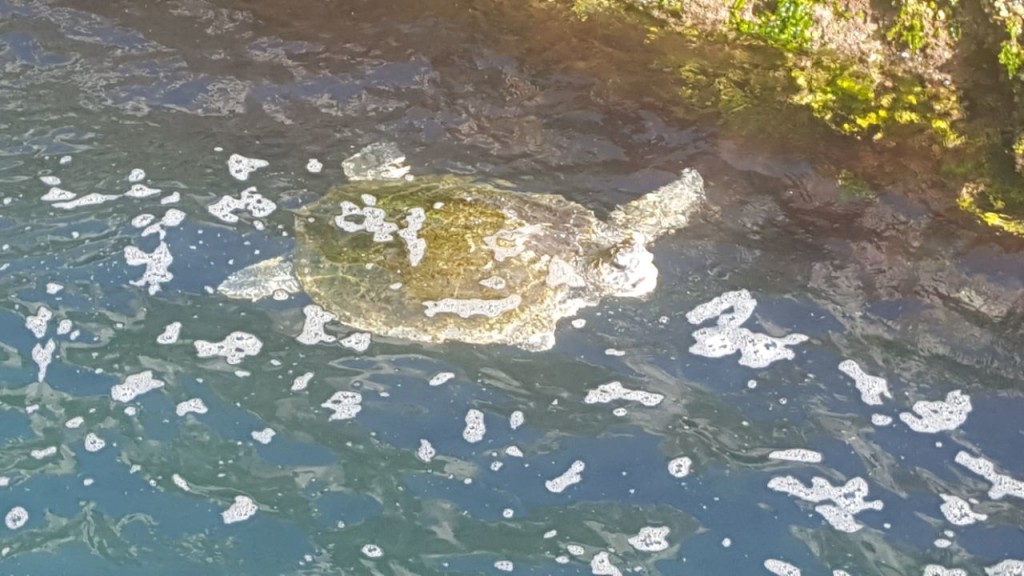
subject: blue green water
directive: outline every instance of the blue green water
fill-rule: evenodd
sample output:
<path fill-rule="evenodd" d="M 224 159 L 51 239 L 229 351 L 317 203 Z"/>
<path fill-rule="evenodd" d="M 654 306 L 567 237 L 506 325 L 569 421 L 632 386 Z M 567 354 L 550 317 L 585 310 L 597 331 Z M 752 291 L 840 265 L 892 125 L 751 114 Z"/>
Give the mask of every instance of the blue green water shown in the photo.
<path fill-rule="evenodd" d="M 846 149 L 791 152 L 782 133 L 741 141 L 716 127 L 674 118 L 655 102 L 608 91 L 577 62 L 539 57 L 531 47 L 564 33 L 566 46 L 590 46 L 553 22 L 532 38 L 476 15 L 486 4 L 304 1 L 275 7 L 228 0 L 102 3 L 0 0 L 0 454 L 1 574 L 506 574 L 768 574 L 765 561 L 785 561 L 806 574 L 926 574 L 1021 574 L 991 568 L 1004 560 L 1024 560 L 1024 356 L 1024 244 L 983 230 L 927 191 L 935 176 L 902 171 L 898 156 L 868 197 L 846 198 L 834 178 Z M 344 180 L 339 162 L 369 143 L 395 141 L 415 174 L 468 173 L 526 190 L 561 194 L 602 214 L 695 166 L 706 180 L 709 206 L 696 223 L 652 246 L 661 274 L 657 291 L 647 301 L 610 299 L 581 313 L 582 328 L 563 320 L 553 350 L 537 354 L 500 346 L 426 345 L 375 337 L 364 353 L 331 342 L 301 344 L 306 295 L 254 303 L 225 299 L 213 289 L 242 266 L 292 250 L 292 212 Z M 716 358 L 693 353 L 698 329 L 714 336 L 723 316 L 692 324 L 686 314 L 706 302 L 741 289 L 757 302 L 743 334 L 807 335 L 788 358 L 757 368 L 741 365 L 739 351 Z M 836 488 L 863 482 L 869 507 L 851 516 L 860 529 L 844 533 L 814 508 L 829 504 L 850 512 L 862 502 L 849 492 L 816 503 L 774 488 L 788 475 L 807 488 L 817 476 Z M 250 186 L 279 206 L 271 215 L 225 223 L 207 207 Z M 236 363 L 197 354 L 196 341 L 218 342 L 237 330 L 256 337 L 262 349 Z M 587 394 L 612 381 L 663 397 L 653 407 L 626 399 L 587 404 Z M 837 366 L 846 359 L 885 381 L 890 396 L 866 397 Z M 156 285 L 137 285 L 145 270 L 125 254 L 152 254 L 162 246 L 174 259 Z M 361 408 L 353 418 L 332 420 L 323 404 L 340 391 L 359 392 Z M 100 204 L 68 207 L 43 198 L 54 186 L 77 195 L 119 195 Z M 114 388 L 147 373 L 164 384 L 123 403 Z M 243 183 L 227 172 L 231 153 L 268 161 Z M 769 454 L 786 449 L 810 449 L 821 462 L 780 461 Z M 465 430 L 469 411 L 480 411 L 487 431 L 479 441 Z M 224 515 L 240 496 L 256 510 L 229 524 Z M 584 464 L 578 484 L 553 484 L 578 460 Z M 942 496 L 959 498 L 970 514 L 944 514 Z M 179 415 L 180 403 L 199 398 L 207 411 Z M 145 197 L 122 196 L 136 183 L 160 191 Z M 644 528 L 669 528 L 665 538 L 637 539 Z M 182 328 L 171 344 L 157 340 L 176 321 Z M 353 331 L 328 323 L 327 333 L 341 339 Z M 443 371 L 455 377 L 435 387 L 428 382 Z M 310 157 L 324 163 L 321 174 L 306 170 Z M 309 373 L 307 387 L 293 391 L 295 379 Z"/>

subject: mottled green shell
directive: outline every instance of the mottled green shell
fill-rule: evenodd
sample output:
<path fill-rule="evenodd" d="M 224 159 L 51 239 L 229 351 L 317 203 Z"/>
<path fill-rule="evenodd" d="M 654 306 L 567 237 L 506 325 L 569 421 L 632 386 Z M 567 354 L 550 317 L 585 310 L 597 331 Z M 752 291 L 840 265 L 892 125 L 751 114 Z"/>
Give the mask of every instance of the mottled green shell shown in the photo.
<path fill-rule="evenodd" d="M 587 263 L 599 257 L 613 243 L 607 228 L 590 210 L 557 196 L 506 191 L 455 176 L 419 177 L 414 181 L 356 182 L 333 189 L 325 197 L 301 210 L 296 219 L 297 249 L 294 271 L 311 298 L 347 325 L 387 336 L 434 342 L 454 340 L 476 343 L 506 343 L 533 350 L 549 348 L 553 344 L 556 321 L 601 298 L 586 283 Z M 410 209 L 422 208 L 425 218 L 416 235 L 427 243 L 421 259 L 413 266 L 407 244 L 396 232 L 390 240 L 376 242 L 371 232 L 342 230 L 335 221 L 345 201 L 364 207 L 364 195 L 372 195 L 375 206 L 385 211 L 385 220 L 406 228 Z M 456 310 L 478 312 L 462 317 Z"/>

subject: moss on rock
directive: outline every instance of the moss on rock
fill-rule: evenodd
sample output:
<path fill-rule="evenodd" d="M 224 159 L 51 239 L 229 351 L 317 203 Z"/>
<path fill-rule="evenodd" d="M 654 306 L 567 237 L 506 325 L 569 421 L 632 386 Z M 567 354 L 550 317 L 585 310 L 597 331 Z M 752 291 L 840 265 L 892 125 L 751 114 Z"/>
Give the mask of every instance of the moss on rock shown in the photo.
<path fill-rule="evenodd" d="M 714 42 L 731 56 L 727 61 L 692 61 L 667 68 L 677 70 L 681 97 L 689 107 L 749 122 L 772 122 L 780 100 L 804 109 L 831 130 L 857 138 L 909 144 L 936 156 L 937 163 L 956 162 L 968 168 L 958 171 L 953 187 L 966 182 L 957 204 L 990 225 L 1024 236 L 1024 78 L 1024 5 L 1018 0 L 895 0 L 889 5 L 858 0 L 571 0 L 573 10 L 582 17 L 626 15 L 642 23 L 651 38 L 677 33 L 698 42 Z M 1016 176 L 995 167 L 1015 164 Z M 1007 128 L 1019 136 L 1014 140 L 1004 140 Z M 775 51 L 776 57 L 764 57 L 762 50 Z"/>

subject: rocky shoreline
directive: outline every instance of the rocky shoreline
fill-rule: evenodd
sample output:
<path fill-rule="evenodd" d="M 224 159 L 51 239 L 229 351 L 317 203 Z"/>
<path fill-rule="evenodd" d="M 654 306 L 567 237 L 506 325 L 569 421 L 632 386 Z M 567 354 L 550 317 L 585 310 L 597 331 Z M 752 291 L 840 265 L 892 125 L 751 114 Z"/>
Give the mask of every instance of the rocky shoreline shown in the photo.
<path fill-rule="evenodd" d="M 648 42 L 693 42 L 718 44 L 732 56 L 707 65 L 690 63 L 661 66 L 681 79 L 680 97 L 716 109 L 725 116 L 752 107 L 776 106 L 781 98 L 787 107 L 800 109 L 835 132 L 881 145 L 907 146 L 932 156 L 959 195 L 958 206 L 990 225 L 1024 237 L 1024 3 L 1020 0 L 982 0 L 976 3 L 953 0 L 898 0 L 883 6 L 863 0 L 553 0 L 539 5 L 580 19 L 627 22 L 646 29 Z"/>

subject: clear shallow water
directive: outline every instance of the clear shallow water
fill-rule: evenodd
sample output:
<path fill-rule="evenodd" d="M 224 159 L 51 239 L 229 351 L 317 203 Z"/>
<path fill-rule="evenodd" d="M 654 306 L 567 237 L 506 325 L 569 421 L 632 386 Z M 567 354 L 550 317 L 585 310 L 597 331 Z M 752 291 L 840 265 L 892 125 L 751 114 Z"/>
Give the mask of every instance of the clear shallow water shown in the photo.
<path fill-rule="evenodd" d="M 0 528 L 2 573 L 138 574 L 461 574 L 502 573 L 557 574 L 602 573 L 602 558 L 619 570 L 655 574 L 766 574 L 765 560 L 784 560 L 808 574 L 919 574 L 931 563 L 977 574 L 1005 559 L 1024 559 L 1024 503 L 1012 479 L 1024 480 L 1021 380 L 1024 248 L 964 221 L 930 189 L 937 176 L 914 171 L 912 159 L 890 158 L 869 198 L 848 198 L 833 184 L 836 167 L 863 160 L 838 143 L 794 152 L 784 134 L 741 138 L 709 125 L 674 119 L 644 92 L 606 89 L 596 80 L 594 58 L 569 49 L 615 45 L 589 29 L 541 26 L 531 35 L 494 7 L 403 3 L 296 3 L 274 8 L 228 2 L 116 3 L 0 2 L 0 443 L 0 514 L 21 506 L 29 518 L 20 528 Z M 533 354 L 500 347 L 428 346 L 376 338 L 362 354 L 334 344 L 301 345 L 305 298 L 254 303 L 227 300 L 209 291 L 241 266 L 291 250 L 290 212 L 343 180 L 339 161 L 368 143 L 397 141 L 416 174 L 468 172 L 530 190 L 562 194 L 603 213 L 695 166 L 704 175 L 712 207 L 699 222 L 653 246 L 662 281 L 649 302 L 611 300 L 585 311 L 582 329 L 564 322 L 553 351 Z M 713 359 L 690 352 L 700 328 L 685 315 L 702 303 L 742 288 L 758 301 L 744 328 L 777 337 L 804 333 L 791 358 L 758 369 L 739 364 L 739 353 Z M 839 487 L 859 477 L 883 507 L 856 513 L 861 529 L 849 534 L 827 524 L 812 503 L 774 488 L 788 475 L 807 486 L 818 476 Z M 158 194 L 63 210 L 44 200 L 50 175 L 79 196 L 128 192 L 135 167 Z M 269 217 L 224 224 L 206 207 L 249 186 L 280 205 Z M 219 341 L 236 330 L 257 335 L 263 348 L 236 364 L 197 356 L 196 340 Z M 151 295 L 124 249 L 153 252 L 164 242 L 173 277 Z M 950 401 L 952 431 L 918 432 L 901 419 L 917 402 Z M 611 382 L 665 396 L 655 407 L 627 400 L 587 404 L 587 393 Z M 838 365 L 846 359 L 886 381 L 891 395 L 872 406 Z M 353 419 L 332 421 L 325 403 L 338 391 L 360 391 L 362 408 Z M 960 527 L 942 514 L 943 495 L 960 497 L 986 519 Z M 121 403 L 112 389 L 146 370 L 164 386 Z M 233 152 L 270 162 L 241 183 L 229 175 L 226 163 Z M 669 527 L 665 550 L 639 550 L 629 542 L 645 527 Z M 241 495 L 259 509 L 244 521 L 227 524 L 222 516 Z M 798 448 L 816 451 L 822 462 L 778 461 L 770 452 Z M 469 410 L 481 411 L 487 431 L 472 444 L 464 436 Z M 548 486 L 582 461 L 581 481 L 557 493 Z M 146 235 L 140 213 L 160 221 L 172 208 L 185 215 Z M 983 458 L 1005 477 L 1007 492 L 991 491 L 993 475 L 971 458 Z M 199 397 L 208 411 L 178 416 L 178 404 Z M 156 340 L 174 322 L 182 323 L 178 340 L 162 346 Z M 629 52 L 594 48 L 597 58 L 618 64 Z M 650 74 L 638 63 L 622 73 L 639 85 Z M 689 475 L 673 477 L 669 462 L 689 457 Z M 53 341 L 52 360 L 40 382 L 40 360 Z M 436 451 L 428 463 L 418 455 L 423 439 Z M 292 391 L 296 377 L 312 372 L 305 390 Z M 309 157 L 324 162 L 320 175 L 305 170 Z M 53 318 L 26 324 L 44 305 Z M 455 376 L 437 387 L 428 382 L 442 371 Z M 514 430 L 509 419 L 518 410 L 525 422 Z"/>

